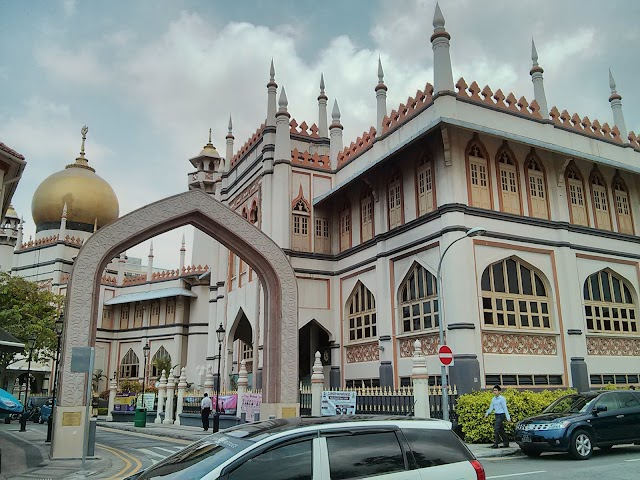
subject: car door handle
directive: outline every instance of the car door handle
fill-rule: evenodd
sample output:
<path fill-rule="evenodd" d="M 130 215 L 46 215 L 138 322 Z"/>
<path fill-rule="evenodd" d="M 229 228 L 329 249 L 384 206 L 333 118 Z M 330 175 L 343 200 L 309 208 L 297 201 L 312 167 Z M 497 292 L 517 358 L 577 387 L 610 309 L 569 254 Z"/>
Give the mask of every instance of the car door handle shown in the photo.
<path fill-rule="evenodd" d="M 622 418 L 625 416 L 622 414 L 618 415 L 617 414 L 616 418 L 619 418 L 617 419 Z"/>

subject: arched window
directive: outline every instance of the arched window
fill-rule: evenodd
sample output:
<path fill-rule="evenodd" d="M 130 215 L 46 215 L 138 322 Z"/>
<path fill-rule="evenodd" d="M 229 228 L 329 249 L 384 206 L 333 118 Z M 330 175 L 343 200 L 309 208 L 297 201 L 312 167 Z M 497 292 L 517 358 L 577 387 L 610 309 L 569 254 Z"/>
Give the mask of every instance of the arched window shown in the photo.
<path fill-rule="evenodd" d="M 349 342 L 354 342 L 377 338 L 376 313 L 375 299 L 371 291 L 366 288 L 361 282 L 358 282 L 354 288 L 347 302 L 347 321 L 349 337 Z"/>
<path fill-rule="evenodd" d="M 254 201 L 252 204 L 251 211 L 250 209 L 249 219 L 251 223 L 257 226 L 259 218 L 259 213 L 257 203 Z"/>
<path fill-rule="evenodd" d="M 402 333 L 418 332 L 420 331 L 438 328 L 439 322 L 437 295 L 437 282 L 435 276 L 419 264 L 415 263 L 400 288 L 400 308 L 402 319 Z"/>
<path fill-rule="evenodd" d="M 484 270 L 481 281 L 483 316 L 483 326 L 488 327 L 519 329 L 551 329 L 550 299 L 541 275 L 527 266 L 516 258 L 509 258 L 489 266 Z"/>
<path fill-rule="evenodd" d="M 402 225 L 403 220 L 402 209 L 403 209 L 402 192 L 402 176 L 396 171 L 391 177 L 388 186 L 388 202 L 389 224 L 389 228 L 390 230 Z"/>
<path fill-rule="evenodd" d="M 351 247 L 351 229 L 350 206 L 348 203 L 345 203 L 340 211 L 339 217 L 340 225 L 340 252 L 344 251 Z"/>
<path fill-rule="evenodd" d="M 292 249 L 295 251 L 304 251 L 306 252 L 310 250 L 310 237 L 309 232 L 310 210 L 308 203 L 300 196 L 295 202 L 293 206 L 293 234 Z"/>
<path fill-rule="evenodd" d="M 416 175 L 417 183 L 418 217 L 435 210 L 434 194 L 433 167 L 433 163 L 429 157 L 426 154 L 421 156 L 417 166 Z"/>
<path fill-rule="evenodd" d="M 617 171 L 613 181 L 613 190 L 615 202 L 618 227 L 619 232 L 634 235 L 633 219 L 629 199 L 629 193 L 625 183 Z"/>
<path fill-rule="evenodd" d="M 138 356 L 134 352 L 130 348 L 120 362 L 119 375 L 120 378 L 138 378 L 139 374 L 139 360 Z"/>
<path fill-rule="evenodd" d="M 361 210 L 361 242 L 365 242 L 373 238 L 374 232 L 374 209 L 372 191 L 367 187 L 362 193 L 360 202 Z"/>
<path fill-rule="evenodd" d="M 243 208 L 242 213 L 242 217 L 246 220 L 248 220 L 248 213 L 246 209 L 247 208 Z"/>
<path fill-rule="evenodd" d="M 542 162 L 533 149 L 532 149 L 526 159 L 525 165 L 527 181 L 529 208 L 529 214 L 533 217 L 545 219 L 550 219 L 549 212 L 546 178 Z"/>
<path fill-rule="evenodd" d="M 153 356 L 151 362 L 151 377 L 159 377 L 162 373 L 162 369 L 170 369 L 172 367 L 170 355 L 163 345 L 156 352 Z M 171 372 L 167 370 L 166 375 L 168 376 Z"/>
<path fill-rule="evenodd" d="M 588 277 L 584 285 L 583 292 L 585 303 L 585 314 L 588 332 L 617 333 L 638 333 L 638 326 L 636 310 L 631 292 L 631 287 L 624 279 L 609 270 L 605 269 L 595 273 Z"/>
<path fill-rule="evenodd" d="M 567 167 L 565 172 L 568 195 L 569 200 L 570 218 L 571 223 L 578 225 L 589 226 L 588 217 L 585 203 L 583 178 L 575 164 L 571 161 Z"/>
<path fill-rule="evenodd" d="M 501 210 L 505 212 L 520 215 L 521 213 L 519 187 L 519 178 L 518 169 L 514 154 L 505 142 L 504 142 L 497 154 L 496 158 L 500 189 L 500 200 Z"/>
<path fill-rule="evenodd" d="M 606 184 L 604 178 L 596 166 L 590 176 L 592 199 L 595 216 L 595 226 L 600 229 L 607 230 L 611 230 L 611 220 L 608 199 L 608 194 Z"/>
<path fill-rule="evenodd" d="M 491 194 L 491 189 L 489 173 L 488 158 L 486 150 L 475 134 L 474 137 L 469 143 L 466 150 L 466 157 L 468 165 L 468 174 L 470 189 L 470 202 L 472 206 L 487 209 L 492 209 Z"/>

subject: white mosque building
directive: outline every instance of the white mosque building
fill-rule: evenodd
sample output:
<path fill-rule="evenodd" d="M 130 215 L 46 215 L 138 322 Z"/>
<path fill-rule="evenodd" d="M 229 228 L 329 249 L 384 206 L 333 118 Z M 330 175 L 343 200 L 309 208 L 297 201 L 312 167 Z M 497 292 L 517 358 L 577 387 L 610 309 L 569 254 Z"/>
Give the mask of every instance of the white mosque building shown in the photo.
<path fill-rule="evenodd" d="M 640 142 L 625 126 L 620 93 L 610 76 L 612 122 L 598 121 L 547 104 L 541 67 L 533 45 L 531 75 L 534 95 L 528 99 L 462 78 L 454 83 L 450 55 L 450 37 L 438 6 L 433 23 L 434 79 L 402 104 L 388 109 L 382 64 L 372 88 L 378 112 L 371 128 L 354 141 L 344 141 L 338 102 L 333 100 L 330 117 L 324 79 L 320 83 L 317 120 L 308 123 L 292 117 L 284 88 L 278 88 L 273 63 L 267 85 L 266 119 L 256 119 L 256 133 L 239 147 L 235 142 L 230 119 L 224 159 L 210 142 L 190 161 L 196 171 L 189 175 L 188 186 L 204 189 L 268 235 L 286 251 L 299 282 L 299 380 L 309 380 L 314 352 L 321 351 L 328 386 L 374 385 L 397 386 L 409 383 L 413 342 L 420 339 L 435 381 L 440 369 L 436 354 L 441 310 L 444 306 L 446 340 L 456 356 L 449 378 L 463 392 L 495 384 L 532 388 L 573 386 L 584 389 L 610 383 L 635 384 L 640 374 L 640 335 L 638 317 L 640 282 Z M 241 360 L 246 359 L 254 387 L 261 385 L 264 314 L 259 280 L 245 262 L 197 230 L 191 247 L 192 265 L 185 265 L 186 245 L 176 245 L 176 270 L 155 269 L 151 248 L 146 268 L 121 254 L 108 265 L 101 282 L 96 367 L 121 379 L 143 379 L 143 347 L 148 341 L 152 357 L 170 356 L 172 364 L 185 367 L 189 382 L 202 386 L 207 367 L 217 368 L 216 328 L 222 323 L 228 335 L 222 353 L 222 384 L 229 386 Z M 119 217 L 117 194 L 89 165 L 83 149 L 76 162 L 47 178 L 34 193 L 32 211 L 37 230 L 35 239 L 25 242 L 19 230 L 11 271 L 64 294 L 73 262 L 84 241 L 96 230 Z M 459 241 L 443 260 L 441 281 L 435 277 L 444 250 L 475 226 L 487 230 L 483 235 Z M 150 366 L 148 376 L 159 374 Z"/>

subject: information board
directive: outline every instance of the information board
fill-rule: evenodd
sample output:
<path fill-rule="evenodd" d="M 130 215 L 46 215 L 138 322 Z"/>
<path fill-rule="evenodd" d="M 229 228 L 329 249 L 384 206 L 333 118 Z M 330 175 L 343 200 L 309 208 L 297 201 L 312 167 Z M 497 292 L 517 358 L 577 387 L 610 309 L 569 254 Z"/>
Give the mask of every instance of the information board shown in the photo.
<path fill-rule="evenodd" d="M 321 408 L 321 416 L 346 415 L 355 415 L 356 411 L 356 392 L 350 391 L 322 391 Z"/>

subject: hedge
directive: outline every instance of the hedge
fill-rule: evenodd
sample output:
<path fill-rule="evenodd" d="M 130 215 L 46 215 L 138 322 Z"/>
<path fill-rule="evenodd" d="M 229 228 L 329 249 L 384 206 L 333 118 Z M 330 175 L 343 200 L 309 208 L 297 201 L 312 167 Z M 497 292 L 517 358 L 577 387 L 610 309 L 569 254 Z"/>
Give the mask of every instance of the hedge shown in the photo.
<path fill-rule="evenodd" d="M 484 443 L 493 442 L 494 437 L 493 426 L 494 415 L 492 414 L 485 418 L 485 412 L 489 408 L 493 395 L 492 391 L 479 391 L 463 395 L 458 398 L 455 409 L 465 441 L 469 443 Z M 511 421 L 505 423 L 505 429 L 508 435 L 512 435 L 516 423 L 523 419 L 537 414 L 558 398 L 571 393 L 575 393 L 575 390 L 545 390 L 541 392 L 524 391 L 508 389 L 501 392 L 506 399 Z"/>

